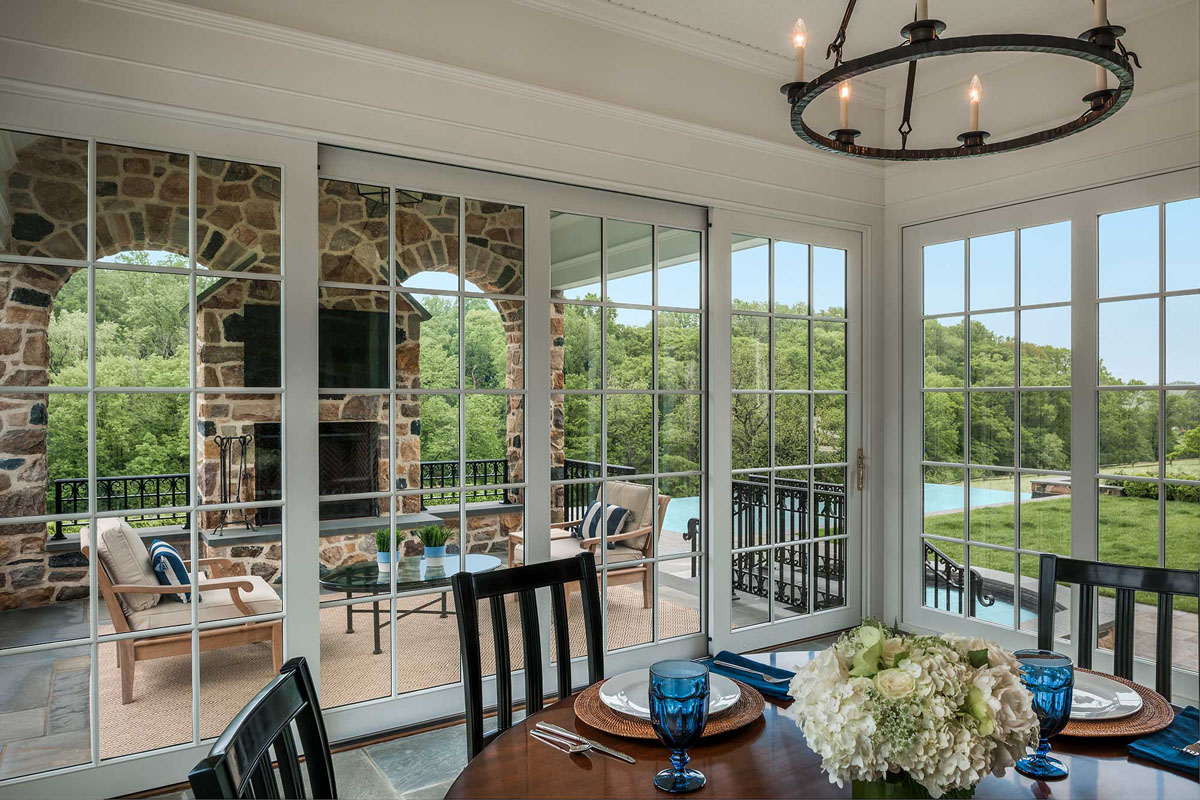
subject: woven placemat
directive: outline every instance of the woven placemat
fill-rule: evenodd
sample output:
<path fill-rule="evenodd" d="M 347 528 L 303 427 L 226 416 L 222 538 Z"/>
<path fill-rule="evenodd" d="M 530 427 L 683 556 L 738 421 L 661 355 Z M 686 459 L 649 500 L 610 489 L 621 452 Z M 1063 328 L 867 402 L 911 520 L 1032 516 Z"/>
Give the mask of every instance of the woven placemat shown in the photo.
<path fill-rule="evenodd" d="M 657 739 L 650 722 L 622 714 L 611 709 L 600 699 L 599 692 L 603 680 L 582 691 L 575 700 L 574 709 L 577 718 L 592 727 L 617 736 L 640 739 Z M 735 680 L 740 690 L 740 697 L 732 707 L 709 717 L 703 736 L 708 737 L 730 732 L 745 726 L 758 719 L 763 714 L 764 702 L 763 696 L 754 688 Z"/>
<path fill-rule="evenodd" d="M 1168 701 L 1156 692 L 1126 679 L 1116 676 L 1076 667 L 1076 672 L 1082 672 L 1098 675 L 1120 683 L 1137 692 L 1143 701 L 1143 706 L 1137 713 L 1123 718 L 1108 720 L 1072 720 L 1059 735 L 1081 737 L 1118 737 L 1139 736 L 1156 732 L 1170 725 L 1174 718 L 1174 713 Z"/>

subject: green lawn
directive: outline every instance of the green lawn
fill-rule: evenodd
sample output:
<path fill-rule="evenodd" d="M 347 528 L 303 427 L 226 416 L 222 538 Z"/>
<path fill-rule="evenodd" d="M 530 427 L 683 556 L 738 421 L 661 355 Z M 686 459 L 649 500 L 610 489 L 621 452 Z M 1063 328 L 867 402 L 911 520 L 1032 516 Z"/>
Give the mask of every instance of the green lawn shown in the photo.
<path fill-rule="evenodd" d="M 1101 495 L 1099 499 L 1100 560 L 1153 567 L 1158 564 L 1158 500 Z M 1022 546 L 1027 549 L 1070 555 L 1070 498 L 1061 498 L 1022 503 Z M 1200 504 L 1193 502 L 1169 501 L 1167 505 L 1166 564 L 1172 568 L 1200 569 Z M 971 540 L 1012 547 L 1014 543 L 1014 513 L 1011 505 L 976 509 L 972 515 Z M 1012 552 L 974 548 L 971 554 L 972 566 L 1011 572 L 1014 566 Z M 963 514 L 957 513 L 930 517 L 925 520 L 925 533 L 956 538 L 963 537 Z M 952 542 L 938 541 L 934 545 L 951 558 L 963 564 L 963 545 Z M 1022 554 L 1019 568 L 1022 576 L 1037 577 L 1038 557 Z M 1197 612 L 1198 604 L 1196 598 L 1176 598 L 1175 605 L 1180 610 Z M 1138 602 L 1156 603 L 1156 595 L 1139 593 Z"/>

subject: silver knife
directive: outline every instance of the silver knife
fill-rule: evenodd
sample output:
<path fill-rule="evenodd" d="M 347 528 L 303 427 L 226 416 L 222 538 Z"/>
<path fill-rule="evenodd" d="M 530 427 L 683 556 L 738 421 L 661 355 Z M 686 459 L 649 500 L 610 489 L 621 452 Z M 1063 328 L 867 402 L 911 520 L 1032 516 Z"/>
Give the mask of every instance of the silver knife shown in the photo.
<path fill-rule="evenodd" d="M 535 728 L 566 736 L 589 744 L 594 750 L 630 763 L 636 763 L 636 759 L 626 754 L 608 747 L 600 743 L 582 736 L 574 732 L 549 723 L 539 721 L 535 724 Z"/>

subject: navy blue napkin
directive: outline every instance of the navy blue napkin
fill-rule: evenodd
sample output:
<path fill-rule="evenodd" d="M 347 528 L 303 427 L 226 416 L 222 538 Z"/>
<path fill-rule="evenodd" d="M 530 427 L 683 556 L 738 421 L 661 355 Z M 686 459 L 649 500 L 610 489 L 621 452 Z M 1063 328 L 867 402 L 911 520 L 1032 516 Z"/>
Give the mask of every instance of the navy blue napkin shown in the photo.
<path fill-rule="evenodd" d="M 1128 752 L 1132 755 L 1159 765 L 1195 775 L 1200 767 L 1200 758 L 1189 755 L 1177 749 L 1193 743 L 1200 739 L 1200 711 L 1195 707 L 1189 706 L 1175 716 L 1174 720 L 1167 728 L 1139 739 L 1128 745 Z"/>
<path fill-rule="evenodd" d="M 729 669 L 713 663 L 714 659 L 710 658 L 703 661 L 712 671 L 754 687 L 765 696 L 780 699 L 789 699 L 788 691 L 789 683 L 770 683 L 755 675 L 735 669 Z M 756 672 L 791 680 L 795 673 L 775 667 L 769 666 L 728 651 L 722 651 L 715 656 L 715 660 L 745 667 Z"/>

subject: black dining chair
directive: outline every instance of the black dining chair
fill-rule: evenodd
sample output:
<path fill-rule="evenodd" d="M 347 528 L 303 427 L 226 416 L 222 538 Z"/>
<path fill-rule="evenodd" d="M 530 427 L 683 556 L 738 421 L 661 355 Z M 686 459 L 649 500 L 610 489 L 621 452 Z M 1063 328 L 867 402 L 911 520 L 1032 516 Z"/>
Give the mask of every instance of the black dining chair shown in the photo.
<path fill-rule="evenodd" d="M 1091 669 L 1094 644 L 1096 589 L 1102 587 L 1116 590 L 1115 633 L 1113 669 L 1116 676 L 1133 679 L 1135 592 L 1152 592 L 1158 595 L 1156 651 L 1156 691 L 1167 699 L 1171 698 L 1173 597 L 1177 595 L 1200 597 L 1200 571 L 1122 565 L 1074 559 L 1044 553 L 1040 560 L 1038 614 L 1038 647 L 1053 651 L 1055 595 L 1058 581 L 1080 585 L 1079 631 L 1077 666 Z"/>
<path fill-rule="evenodd" d="M 337 792 L 326 732 L 312 678 L 305 659 L 299 656 L 286 662 L 279 673 L 233 720 L 213 745 L 208 756 L 189 773 L 190 786 L 198 800 L 213 798 L 306 798 L 305 786 L 301 773 L 300 759 L 292 729 L 294 723 L 303 751 L 311 796 L 315 798 L 337 798 Z M 278 763 L 278 782 L 272 764 L 272 755 Z"/>
<path fill-rule="evenodd" d="M 569 627 L 566 586 L 577 581 L 582 602 L 589 685 L 603 677 L 603 645 L 601 641 L 600 601 L 594 557 L 591 552 L 583 552 L 574 557 L 484 573 L 457 572 L 451 579 L 460 635 L 468 749 L 468 759 L 472 759 L 494 738 L 513 724 L 512 675 L 505 596 L 516 594 L 518 602 L 522 629 L 526 712 L 533 715 L 544 707 L 541 641 L 535 591 L 547 587 L 550 591 L 557 658 L 558 698 L 565 698 L 572 693 Z M 480 600 L 489 600 L 496 666 L 497 730 L 484 733 L 479 607 Z"/>

